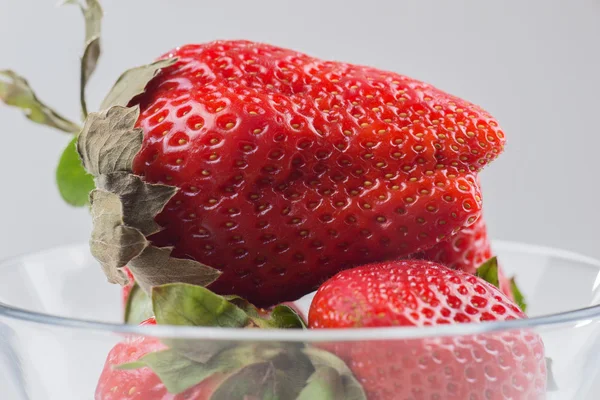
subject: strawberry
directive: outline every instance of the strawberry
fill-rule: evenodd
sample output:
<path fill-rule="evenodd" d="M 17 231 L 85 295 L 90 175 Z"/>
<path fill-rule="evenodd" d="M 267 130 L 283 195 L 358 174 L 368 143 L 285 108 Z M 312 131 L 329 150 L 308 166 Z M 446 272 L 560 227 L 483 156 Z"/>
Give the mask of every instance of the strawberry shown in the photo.
<path fill-rule="evenodd" d="M 133 370 L 118 370 L 113 367 L 123 364 L 136 361 L 146 354 L 157 351 L 163 350 L 167 347 L 156 338 L 140 336 L 128 338 L 123 342 L 116 345 L 109 354 L 96 389 L 95 400 L 209 400 L 214 390 L 225 378 L 225 374 L 216 374 L 203 381 L 199 384 L 179 394 L 170 394 L 157 375 L 148 368 Z M 140 325 L 156 325 L 156 318 L 150 318 Z"/>
<path fill-rule="evenodd" d="M 202 399 L 221 400 L 240 400 L 248 398 L 296 398 L 307 386 L 310 391 L 309 377 L 315 372 L 311 359 L 323 359 L 324 355 L 313 352 L 304 354 L 303 346 L 297 343 L 237 343 L 229 341 L 210 340 L 158 339 L 146 336 L 128 338 L 114 347 L 109 354 L 96 391 L 96 400 L 126 399 L 153 400 L 198 400 Z M 306 327 L 299 315 L 288 306 L 280 305 L 270 310 L 259 309 L 243 299 L 235 296 L 220 296 L 201 286 L 178 283 L 164 285 L 153 288 L 151 297 L 152 309 L 156 315 L 144 321 L 140 325 L 177 325 L 248 329 L 301 328 Z M 331 358 L 325 355 L 326 363 L 339 369 L 339 380 L 344 375 L 352 375 Z"/>
<path fill-rule="evenodd" d="M 139 105 L 142 111 L 137 123 L 145 135 L 132 170 L 150 183 L 163 183 L 180 189 L 156 220 L 164 229 L 150 239 L 159 247 L 173 246 L 173 257 L 193 259 L 223 272 L 211 288 L 220 294 L 236 293 L 263 306 L 297 298 L 316 288 L 318 284 L 340 270 L 361 264 L 404 256 L 430 247 L 476 220 L 481 212 L 481 199 L 476 174 L 503 150 L 504 135 L 497 122 L 481 108 L 443 92 L 427 84 L 399 74 L 338 62 L 323 61 L 294 51 L 247 41 L 219 41 L 177 48 L 164 57 L 177 57 L 177 64 L 165 68 L 130 105 Z"/>
<path fill-rule="evenodd" d="M 482 263 L 491 258 L 493 254 L 490 241 L 488 237 L 487 226 L 482 215 L 474 224 L 462 230 L 445 241 L 439 243 L 431 248 L 412 255 L 408 258 L 421 259 L 436 262 L 453 269 L 458 269 L 475 275 L 477 269 Z M 499 264 L 498 269 L 499 287 L 504 294 L 514 301 L 513 295 L 509 279 L 505 275 Z"/>
<path fill-rule="evenodd" d="M 364 388 L 369 399 L 494 399 L 498 398 L 531 399 L 543 398 L 545 391 L 546 368 L 542 340 L 534 333 L 525 330 L 499 333 L 417 339 L 408 339 L 328 345 L 346 362 Z M 492 321 L 505 321 L 527 317 L 520 309 L 494 286 L 475 276 L 459 270 L 452 270 L 436 263 L 419 260 L 406 260 L 365 266 L 341 272 L 320 287 L 310 307 L 309 328 L 345 328 L 394 326 L 423 327 L 432 325 Z"/>

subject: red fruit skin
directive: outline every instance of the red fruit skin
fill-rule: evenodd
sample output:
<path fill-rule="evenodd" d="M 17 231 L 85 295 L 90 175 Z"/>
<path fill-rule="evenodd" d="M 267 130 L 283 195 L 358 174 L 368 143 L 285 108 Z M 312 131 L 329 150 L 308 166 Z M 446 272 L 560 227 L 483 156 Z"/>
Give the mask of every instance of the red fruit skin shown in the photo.
<path fill-rule="evenodd" d="M 165 230 L 151 238 L 157 246 L 174 246 L 173 256 L 194 259 L 224 272 L 210 288 L 220 294 L 237 294 L 262 307 L 302 297 L 338 271 L 369 262 L 398 258 L 432 246 L 478 218 L 481 210 L 480 190 L 475 174 L 503 150 L 505 137 L 497 122 L 481 108 L 443 92 L 427 84 L 402 75 L 361 66 L 320 60 L 291 50 L 245 41 L 218 41 L 205 44 L 183 46 L 166 55 L 180 58 L 176 65 L 165 69 L 132 104 L 139 104 L 142 112 L 137 125 L 144 131 L 143 145 L 134 163 L 134 172 L 149 182 L 174 185 L 181 189 L 156 219 Z"/>
<path fill-rule="evenodd" d="M 166 348 L 157 338 L 141 337 L 128 337 L 124 342 L 118 344 L 110 351 L 96 389 L 94 400 L 209 400 L 212 393 L 225 378 L 225 374 L 216 374 L 208 378 L 199 384 L 183 392 L 176 395 L 168 392 L 158 377 L 148 368 L 124 371 L 113 369 L 114 366 L 136 361 L 146 354 Z M 152 325 L 156 324 L 155 318 L 151 318 L 140 325 Z"/>
<path fill-rule="evenodd" d="M 487 226 L 482 215 L 474 224 L 462 230 L 447 240 L 436 245 L 430 249 L 412 255 L 408 258 L 422 259 L 439 263 L 450 268 L 464 271 L 471 274 L 475 274 L 478 267 L 493 256 L 491 245 L 488 235 Z M 510 285 L 510 281 L 506 277 L 500 264 L 498 268 L 499 282 L 499 286 L 502 292 L 510 299 L 514 301 L 514 299 Z"/>
<path fill-rule="evenodd" d="M 336 353 L 346 362 L 366 391 L 368 400 L 419 399 L 541 399 L 545 398 L 546 369 L 543 342 L 534 332 L 516 331 L 474 335 L 325 344 L 325 348 Z M 426 261 L 407 260 L 361 267 L 339 273 L 319 288 L 309 311 L 309 328 L 345 328 L 399 326 L 423 327 L 428 325 L 511 320 L 525 317 L 524 313 L 495 287 L 472 275 Z"/>

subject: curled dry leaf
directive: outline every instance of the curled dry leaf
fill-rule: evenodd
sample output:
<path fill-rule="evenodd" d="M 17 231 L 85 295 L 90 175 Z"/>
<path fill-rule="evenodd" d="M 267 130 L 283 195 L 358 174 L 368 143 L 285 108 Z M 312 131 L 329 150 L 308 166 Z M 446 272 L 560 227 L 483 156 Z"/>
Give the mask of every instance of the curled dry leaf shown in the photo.
<path fill-rule="evenodd" d="M 96 179 L 98 187 L 111 192 L 117 194 L 121 200 L 123 207 L 123 216 L 125 224 L 140 230 L 146 237 L 160 231 L 161 227 L 154 221 L 154 217 L 162 210 L 164 206 L 177 192 L 177 188 L 168 185 L 150 184 L 143 182 L 140 177 L 124 172 L 118 172 L 110 174 L 101 175 Z"/>
<path fill-rule="evenodd" d="M 0 70 L 0 100 L 7 104 L 21 109 L 24 111 L 27 118 L 36 123 L 49 126 L 67 133 L 77 133 L 80 129 L 79 125 L 69 120 L 50 108 L 37 98 L 26 79 L 11 70 Z"/>
<path fill-rule="evenodd" d="M 81 111 L 84 118 L 88 116 L 88 111 L 86 97 L 86 88 L 88 82 L 95 70 L 101 54 L 101 50 L 100 37 L 94 37 L 91 41 L 87 42 L 81 59 L 80 76 L 80 101 Z"/>
<path fill-rule="evenodd" d="M 213 282 L 220 276 L 221 272 L 211 267 L 205 265 L 193 260 L 182 259 L 171 257 L 172 248 L 160 248 L 153 246 L 149 246 L 138 256 L 130 261 L 128 264 L 139 285 L 146 291 L 149 292 L 153 286 L 158 286 L 172 282 L 172 276 L 184 277 L 185 281 L 191 284 L 201 286 L 206 286 Z"/>
<path fill-rule="evenodd" d="M 100 36 L 101 28 L 101 24 L 103 16 L 103 10 L 98 0 L 67 0 L 62 3 L 62 5 L 77 5 L 80 7 L 85 19 L 85 33 L 86 31 L 85 39 L 86 43 L 91 41 L 94 38 Z"/>
<path fill-rule="evenodd" d="M 78 141 L 78 151 L 85 167 L 88 172 L 96 177 L 100 175 L 118 172 L 130 172 L 134 157 L 139 151 L 141 147 L 143 136 L 141 129 L 133 128 L 139 116 L 139 108 L 114 107 L 108 110 L 98 113 L 91 113 L 86 120 Z"/>
<path fill-rule="evenodd" d="M 114 106 L 127 106 L 132 99 L 138 95 L 143 93 L 148 83 L 164 68 L 171 66 L 177 62 L 177 58 L 170 58 L 157 61 L 151 64 L 142 66 L 128 70 L 121 75 L 107 96 L 102 103 L 100 109 L 105 110 Z"/>
<path fill-rule="evenodd" d="M 67 0 L 62 4 L 70 4 L 79 5 L 84 16 L 85 22 L 85 38 L 84 51 L 81 60 L 80 91 L 80 100 L 83 117 L 87 117 L 87 106 L 85 96 L 85 89 L 89 80 L 96 68 L 98 60 L 101 54 L 101 48 L 100 39 L 102 18 L 104 14 L 100 3 L 96 0 Z"/>
<path fill-rule="evenodd" d="M 122 204 L 118 195 L 97 188 L 90 194 L 93 228 L 90 244 L 91 251 L 94 257 L 100 262 L 109 282 L 114 283 L 125 284 L 129 281 L 121 269 L 132 259 L 138 256 L 148 246 L 148 242 L 142 233 L 137 229 L 125 226 L 123 221 Z"/>

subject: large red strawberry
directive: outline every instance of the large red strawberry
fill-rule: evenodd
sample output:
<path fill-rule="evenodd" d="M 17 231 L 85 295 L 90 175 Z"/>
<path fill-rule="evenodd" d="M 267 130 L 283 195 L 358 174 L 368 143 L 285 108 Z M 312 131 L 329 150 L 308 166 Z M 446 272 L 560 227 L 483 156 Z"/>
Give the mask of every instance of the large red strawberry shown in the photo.
<path fill-rule="evenodd" d="M 488 235 L 487 226 L 482 215 L 474 224 L 462 230 L 445 241 L 439 243 L 433 247 L 422 252 L 411 255 L 409 258 L 422 259 L 436 262 L 453 269 L 458 269 L 474 275 L 478 267 L 493 256 L 491 245 Z M 510 282 L 503 272 L 502 267 L 498 264 L 498 271 L 499 287 L 502 291 L 509 299 L 514 300 Z"/>
<path fill-rule="evenodd" d="M 358 342 L 345 345 L 339 344 L 332 347 L 347 363 L 363 386 L 370 400 L 381 399 L 529 399 L 544 399 L 546 371 L 543 343 L 535 333 L 526 331 L 415 339 Z M 493 321 L 503 321 L 525 317 L 518 307 L 494 286 L 473 275 L 426 261 L 407 260 L 361 267 L 341 272 L 320 287 L 312 303 L 309 314 L 309 327 L 314 328 L 345 328 L 393 326 L 422 327 L 433 325 Z"/>
<path fill-rule="evenodd" d="M 477 220 L 482 202 L 475 174 L 503 151 L 504 135 L 493 118 L 477 106 L 447 94 L 427 84 L 398 74 L 344 63 L 320 60 L 291 50 L 245 41 L 221 41 L 181 47 L 164 57 L 178 57 L 176 65 L 165 68 L 133 103 L 142 107 L 138 123 L 144 133 L 143 145 L 134 163 L 134 172 L 143 176 L 147 182 L 167 184 L 181 188 L 156 220 L 165 229 L 151 239 L 157 246 L 174 246 L 173 256 L 191 258 L 224 272 L 211 288 L 221 293 L 236 293 L 263 305 L 298 298 L 341 269 L 373 261 L 400 257 L 431 246 Z"/>
<path fill-rule="evenodd" d="M 64 152 L 57 175 L 62 195 L 73 205 L 86 205 L 93 175 L 97 189 L 91 195 L 95 225 L 91 249 L 112 282 L 126 282 L 121 269 L 128 264 L 143 289 L 148 292 L 153 285 L 179 281 L 205 285 L 217 278 L 215 269 L 223 272 L 211 287 L 220 293 L 239 294 L 263 307 L 300 297 L 340 270 L 373 261 L 399 258 L 429 248 L 476 221 L 482 208 L 477 173 L 503 150 L 504 135 L 497 122 L 481 108 L 412 78 L 368 67 L 317 59 L 291 50 L 247 41 L 220 41 L 177 48 L 155 63 L 125 72 L 104 100 L 99 113 L 87 113 L 85 87 L 98 62 L 102 9 L 96 0 L 80 4 L 86 18 L 86 37 L 81 76 L 81 114 L 87 117 L 82 128 L 50 109 L 36 97 L 24 79 L 10 71 L 2 72 L 8 82 L 0 81 L 0 99 L 25 110 L 30 119 L 78 135 L 77 150 L 89 175 L 80 168 L 73 141 Z"/>

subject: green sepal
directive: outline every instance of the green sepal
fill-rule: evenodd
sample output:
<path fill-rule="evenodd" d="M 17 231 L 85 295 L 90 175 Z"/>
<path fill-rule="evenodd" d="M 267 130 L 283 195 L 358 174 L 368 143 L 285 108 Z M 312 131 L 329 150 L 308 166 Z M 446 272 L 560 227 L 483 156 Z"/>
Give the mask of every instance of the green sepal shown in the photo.
<path fill-rule="evenodd" d="M 151 294 L 154 313 L 158 324 L 171 325 L 204 326 L 231 328 L 241 328 L 247 325 L 249 321 L 247 313 L 221 296 L 214 293 L 204 287 L 182 283 L 172 283 L 154 287 Z"/>
<path fill-rule="evenodd" d="M 510 289 L 514 298 L 515 302 L 520 308 L 523 312 L 526 312 L 527 308 L 527 304 L 526 300 L 524 296 L 517 285 L 515 277 L 510 278 Z"/>
<path fill-rule="evenodd" d="M 298 396 L 296 400 L 312 400 L 316 399 L 323 400 L 344 400 L 344 389 L 342 379 L 338 371 L 331 367 L 327 366 L 322 366 L 317 369 L 309 378 L 306 385 Z"/>
<path fill-rule="evenodd" d="M 499 288 L 499 284 L 498 265 L 497 257 L 493 257 L 488 260 L 479 266 L 476 271 L 476 276 L 482 279 L 498 288 Z"/>
<path fill-rule="evenodd" d="M 325 350 L 314 347 L 307 347 L 302 351 L 309 359 L 316 371 L 308 378 L 305 388 L 304 387 L 297 400 L 322 400 L 368 400 L 363 388 L 344 361 L 332 353 Z"/>
<path fill-rule="evenodd" d="M 65 201 L 69 204 L 76 207 L 82 207 L 89 204 L 89 193 L 95 188 L 94 179 L 84 168 L 77 152 L 76 146 L 77 138 L 74 138 L 67 146 L 63 152 L 56 170 L 56 181 L 60 194 Z"/>
<path fill-rule="evenodd" d="M 146 320 L 154 315 L 152 307 L 152 303 L 149 295 L 144 291 L 140 287 L 137 283 L 134 283 L 127 299 L 124 316 L 125 323 L 130 324 L 134 324 L 136 325 Z"/>
<path fill-rule="evenodd" d="M 295 399 L 306 384 L 307 379 L 314 371 L 309 359 L 303 354 L 297 344 L 289 343 L 260 344 L 255 347 L 267 355 L 257 358 L 228 377 L 215 391 L 209 400 L 244 400 L 249 398 L 253 399 L 272 400 Z"/>
<path fill-rule="evenodd" d="M 286 396 L 273 398 L 294 398 L 300 391 L 313 369 L 307 357 L 294 345 L 273 343 L 261 344 L 246 344 L 238 346 L 231 346 L 215 355 L 205 362 L 198 362 L 184 356 L 178 351 L 171 349 L 150 353 L 133 362 L 114 367 L 128 370 L 149 367 L 161 380 L 169 392 L 176 394 L 184 391 L 200 383 L 215 373 L 221 373 L 232 374 L 215 391 L 211 399 L 243 400 L 245 395 L 264 393 L 282 393 Z"/>
<path fill-rule="evenodd" d="M 158 376 L 169 392 L 174 393 L 179 393 L 184 391 L 189 388 L 194 386 L 215 373 L 220 371 L 211 365 L 199 363 L 183 357 L 176 351 L 170 349 L 147 354 L 135 362 L 125 364 L 115 367 L 118 369 L 128 370 L 149 367 Z"/>
<path fill-rule="evenodd" d="M 238 296 L 232 295 L 228 295 L 223 297 L 246 312 L 253 323 L 258 327 L 264 329 L 278 329 L 306 329 L 307 325 L 303 318 L 291 307 L 286 305 L 278 305 L 269 310 L 259 309 L 246 300 Z"/>

